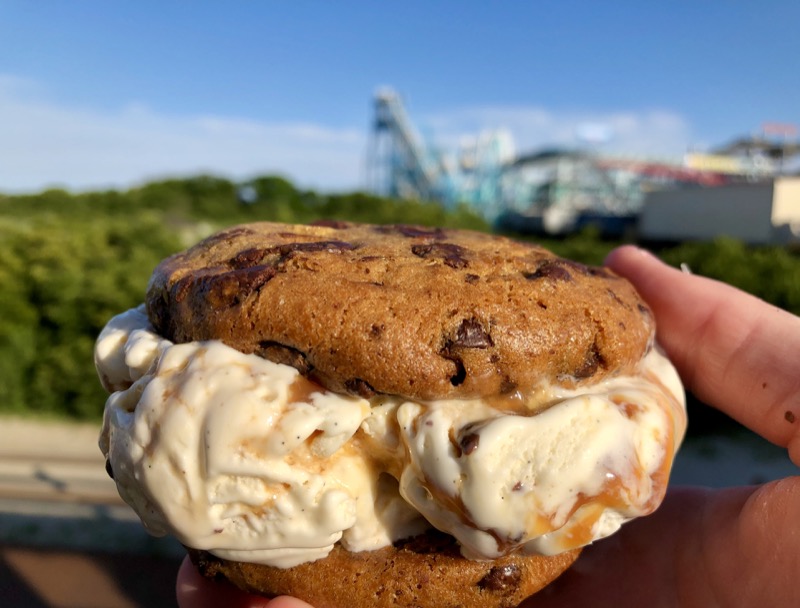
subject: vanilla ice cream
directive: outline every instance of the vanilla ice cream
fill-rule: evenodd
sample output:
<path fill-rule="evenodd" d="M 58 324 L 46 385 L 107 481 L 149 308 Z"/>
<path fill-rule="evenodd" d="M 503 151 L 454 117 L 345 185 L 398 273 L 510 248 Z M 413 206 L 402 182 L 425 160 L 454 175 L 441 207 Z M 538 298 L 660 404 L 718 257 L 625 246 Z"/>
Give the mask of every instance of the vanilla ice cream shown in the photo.
<path fill-rule="evenodd" d="M 579 392 L 544 386 L 533 394 L 494 400 L 447 400 L 418 402 L 382 395 L 367 399 L 330 392 L 302 377 L 294 368 L 240 352 L 215 341 L 174 344 L 155 334 L 142 306 L 113 318 L 98 338 L 94 357 L 102 382 L 109 391 L 100 443 L 123 499 L 134 508 L 151 534 L 174 534 L 185 546 L 206 550 L 224 559 L 261 563 L 284 568 L 326 557 L 337 541 L 352 552 L 377 549 L 433 526 L 456 537 L 466 557 L 488 560 L 513 551 L 552 554 L 578 547 L 613 533 L 626 520 L 652 512 L 662 500 L 672 459 L 686 427 L 683 388 L 672 366 L 655 348 L 644 358 L 637 377 L 616 377 Z"/>

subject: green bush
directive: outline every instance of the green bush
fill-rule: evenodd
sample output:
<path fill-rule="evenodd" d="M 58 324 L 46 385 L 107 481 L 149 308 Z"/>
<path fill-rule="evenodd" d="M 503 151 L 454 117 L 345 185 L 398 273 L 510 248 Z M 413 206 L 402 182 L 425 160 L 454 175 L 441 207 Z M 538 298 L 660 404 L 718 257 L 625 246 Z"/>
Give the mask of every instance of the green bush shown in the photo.
<path fill-rule="evenodd" d="M 4 383 L 0 386 L 0 410 L 65 415 L 78 418 L 97 418 L 106 399 L 96 379 L 92 355 L 94 339 L 110 317 L 141 302 L 149 274 L 160 259 L 180 248 L 180 244 L 156 214 L 146 213 L 131 217 L 70 218 L 67 214 L 55 214 L 48 211 L 23 221 L 6 219 L 0 225 L 0 366 Z"/>
<path fill-rule="evenodd" d="M 774 246 L 749 247 L 740 242 L 730 238 L 720 238 L 712 242 L 704 243 L 695 242 L 687 243 L 659 252 L 664 260 L 676 266 L 684 263 L 695 273 L 726 282 L 795 314 L 800 314 L 800 256 L 784 247 Z"/>

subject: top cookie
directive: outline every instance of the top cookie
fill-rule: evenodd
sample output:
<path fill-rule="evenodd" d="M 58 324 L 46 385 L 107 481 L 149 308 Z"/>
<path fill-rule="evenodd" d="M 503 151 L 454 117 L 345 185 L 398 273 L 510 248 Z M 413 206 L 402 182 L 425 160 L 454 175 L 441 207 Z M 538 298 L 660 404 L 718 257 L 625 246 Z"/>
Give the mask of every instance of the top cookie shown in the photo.
<path fill-rule="evenodd" d="M 155 269 L 147 291 L 147 312 L 152 323 L 163 336 L 175 342 L 217 339 L 240 351 L 290 365 L 330 390 L 368 396 L 381 392 L 419 400 L 503 396 L 534 390 L 543 382 L 571 387 L 632 371 L 652 342 L 654 327 L 651 313 L 628 282 L 604 268 L 589 267 L 559 257 L 538 246 L 484 233 L 404 225 L 370 225 L 341 222 L 320 222 L 310 225 L 255 223 L 229 228 L 164 261 Z"/>

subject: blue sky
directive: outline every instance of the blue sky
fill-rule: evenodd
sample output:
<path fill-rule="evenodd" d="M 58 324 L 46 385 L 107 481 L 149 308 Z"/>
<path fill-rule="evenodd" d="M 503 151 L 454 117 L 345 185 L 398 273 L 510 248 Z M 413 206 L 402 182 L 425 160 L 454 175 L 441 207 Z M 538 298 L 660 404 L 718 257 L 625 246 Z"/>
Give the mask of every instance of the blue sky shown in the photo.
<path fill-rule="evenodd" d="M 156 177 L 208 171 L 239 180 L 255 174 L 282 173 L 302 186 L 333 190 L 361 188 L 370 133 L 373 94 L 379 86 L 390 85 L 402 95 L 413 122 L 431 142 L 447 148 L 485 129 L 507 129 L 521 152 L 552 145 L 577 146 L 576 132 L 583 125 L 604 125 L 613 136 L 603 145 L 612 153 L 678 158 L 689 149 L 704 149 L 759 130 L 765 121 L 800 124 L 800 3 L 795 0 L 734 1 L 510 2 L 335 1 L 188 2 L 139 0 L 135 2 L 0 0 L 0 191 L 31 191 L 58 184 L 73 189 L 124 187 Z"/>

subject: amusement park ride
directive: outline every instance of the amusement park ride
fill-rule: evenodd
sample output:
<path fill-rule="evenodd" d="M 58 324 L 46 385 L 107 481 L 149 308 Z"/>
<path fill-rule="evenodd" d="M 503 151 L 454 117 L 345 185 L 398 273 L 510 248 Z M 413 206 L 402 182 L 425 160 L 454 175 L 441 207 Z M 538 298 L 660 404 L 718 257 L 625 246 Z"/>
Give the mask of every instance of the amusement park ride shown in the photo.
<path fill-rule="evenodd" d="M 466 203 L 492 223 L 523 230 L 557 234 L 573 231 L 589 222 L 617 233 L 639 213 L 645 193 L 655 189 L 715 186 L 743 181 L 758 181 L 772 177 L 783 168 L 784 160 L 800 153 L 798 143 L 789 143 L 784 131 L 784 141 L 762 138 L 743 139 L 712 154 L 687 154 L 682 163 L 600 155 L 584 150 L 548 149 L 525 155 L 515 155 L 511 136 L 501 131 L 484 133 L 469 147 L 449 155 L 435 149 L 424 141 L 410 121 L 399 95 L 390 89 L 380 89 L 374 97 L 374 117 L 367 160 L 367 186 L 371 191 L 384 196 L 436 201 L 448 207 Z"/>

